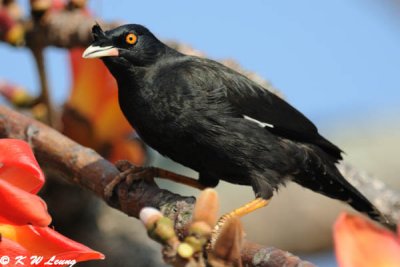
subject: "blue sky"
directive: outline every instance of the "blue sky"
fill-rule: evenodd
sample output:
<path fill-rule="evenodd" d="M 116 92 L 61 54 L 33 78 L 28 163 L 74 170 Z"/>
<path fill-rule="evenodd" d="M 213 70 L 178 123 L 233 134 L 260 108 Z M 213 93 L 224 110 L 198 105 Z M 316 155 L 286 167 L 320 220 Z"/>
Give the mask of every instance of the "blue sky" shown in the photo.
<path fill-rule="evenodd" d="M 313 120 L 322 125 L 329 120 L 347 120 L 353 118 L 368 117 L 372 114 L 394 114 L 400 102 L 399 78 L 400 62 L 400 42 L 399 25 L 387 1 L 353 0 L 322 1 L 318 0 L 290 1 L 286 0 L 222 1 L 139 1 L 123 0 L 115 1 L 97 0 L 91 2 L 93 13 L 106 20 L 118 20 L 146 25 L 160 38 L 179 40 L 205 52 L 212 58 L 234 58 L 247 69 L 255 71 L 278 87 L 291 103 Z M 19 83 L 33 90 L 38 88 L 33 62 L 28 52 L 21 49 L 14 49 L 0 44 L 0 79 L 5 79 Z M 67 59 L 65 51 L 52 48 L 47 51 L 48 68 L 54 97 L 59 103 L 66 96 L 69 85 L 69 71 L 65 63 Z"/>

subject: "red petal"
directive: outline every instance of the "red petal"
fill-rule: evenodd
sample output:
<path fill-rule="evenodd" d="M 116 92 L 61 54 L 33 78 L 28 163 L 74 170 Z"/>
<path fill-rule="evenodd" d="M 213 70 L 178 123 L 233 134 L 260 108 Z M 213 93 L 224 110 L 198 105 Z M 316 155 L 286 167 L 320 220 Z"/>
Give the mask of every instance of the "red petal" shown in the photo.
<path fill-rule="evenodd" d="M 375 267 L 379 266 L 392 267 L 396 267 L 400 266 L 400 241 L 396 235 L 387 230 L 377 226 L 371 222 L 361 217 L 343 213 L 337 220 L 334 227 L 334 240 L 337 259 L 340 267 Z"/>
<path fill-rule="evenodd" d="M 108 158 L 111 162 L 115 162 L 118 160 L 122 159 L 126 159 L 128 160 L 137 166 L 142 166 L 145 162 L 145 151 L 142 144 L 137 140 L 130 140 L 124 139 L 120 138 L 122 139 L 116 139 L 112 144 L 110 154 Z"/>
<path fill-rule="evenodd" d="M 44 184 L 44 175 L 38 164 L 28 143 L 24 141 L 16 139 L 0 139 L 0 179 L 8 182 L 28 192 L 36 194 Z"/>
<path fill-rule="evenodd" d="M 0 180 L 0 222 L 11 224 L 20 225 L 31 224 L 39 226 L 45 226 L 49 225 L 51 221 L 51 217 L 47 212 L 47 207 L 45 202 L 39 197 L 33 194 L 27 192 L 12 185 L 5 181 Z"/>
<path fill-rule="evenodd" d="M 4 33 L 8 31 L 8 30 L 12 28 L 12 26 L 16 23 L 14 19 L 13 19 L 5 8 L 0 8 L 0 31 Z M 4 36 L 3 33 L 2 36 Z"/>
<path fill-rule="evenodd" d="M 117 85 L 115 80 L 103 63 L 99 60 L 86 60 L 82 58 L 83 49 L 78 48 L 70 50 L 70 54 L 72 73 L 72 80 L 73 82 L 70 97 L 67 104 L 72 107 L 91 121 L 97 115 L 99 110 L 102 110 L 103 104 L 111 98 L 117 97 Z M 118 106 L 116 112 L 121 113 Z"/>
<path fill-rule="evenodd" d="M 87 247 L 64 236 L 48 227 L 37 227 L 28 225 L 24 226 L 20 226 L 0 225 L 0 232 L 3 236 L 16 242 L 28 251 L 32 255 L 43 256 L 47 262 L 47 260 L 54 256 L 59 260 L 76 260 L 77 262 L 98 259 L 104 259 L 104 255 Z"/>
<path fill-rule="evenodd" d="M 95 132 L 99 139 L 103 141 L 108 141 L 112 140 L 121 139 L 134 131 L 122 113 L 119 106 L 117 93 L 109 97 L 109 99 L 103 101 L 101 105 L 97 110 L 97 114 L 92 118 L 92 122 L 95 129 Z M 111 132 L 110 129 L 114 129 Z"/>

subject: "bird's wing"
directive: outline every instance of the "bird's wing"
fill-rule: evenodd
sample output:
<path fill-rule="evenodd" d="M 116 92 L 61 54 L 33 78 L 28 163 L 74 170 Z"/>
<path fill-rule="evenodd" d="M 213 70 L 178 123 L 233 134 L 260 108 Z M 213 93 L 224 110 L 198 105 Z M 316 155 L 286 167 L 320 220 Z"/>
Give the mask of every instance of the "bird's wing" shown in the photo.
<path fill-rule="evenodd" d="M 226 98 L 235 111 L 244 118 L 258 124 L 273 133 L 280 136 L 294 140 L 304 142 L 315 144 L 337 160 L 341 159 L 341 150 L 333 144 L 320 135 L 315 125 L 300 112 L 281 98 L 244 76 L 228 68 L 221 66 L 212 66 L 219 63 L 206 60 L 212 70 L 215 71 L 218 69 L 218 76 L 221 80 Z"/>

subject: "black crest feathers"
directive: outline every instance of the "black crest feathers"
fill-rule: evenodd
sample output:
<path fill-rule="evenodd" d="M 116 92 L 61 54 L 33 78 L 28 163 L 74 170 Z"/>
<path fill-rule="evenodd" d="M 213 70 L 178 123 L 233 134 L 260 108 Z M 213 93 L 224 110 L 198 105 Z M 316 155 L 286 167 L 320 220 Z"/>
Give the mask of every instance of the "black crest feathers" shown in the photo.
<path fill-rule="evenodd" d="M 105 34 L 100 25 L 96 22 L 96 23 L 92 28 L 92 33 L 95 41 L 99 41 L 97 40 L 101 39 L 105 37 Z"/>

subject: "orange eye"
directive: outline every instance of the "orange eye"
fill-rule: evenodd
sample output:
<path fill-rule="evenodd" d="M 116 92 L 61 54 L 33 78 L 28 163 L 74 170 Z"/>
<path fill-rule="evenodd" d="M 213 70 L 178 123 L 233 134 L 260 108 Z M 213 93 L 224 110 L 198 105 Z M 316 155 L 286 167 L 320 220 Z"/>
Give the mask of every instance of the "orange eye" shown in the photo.
<path fill-rule="evenodd" d="M 137 39 L 137 36 L 135 34 L 131 33 L 130 33 L 126 35 L 126 39 L 125 39 L 127 43 L 132 45 L 136 43 Z"/>

